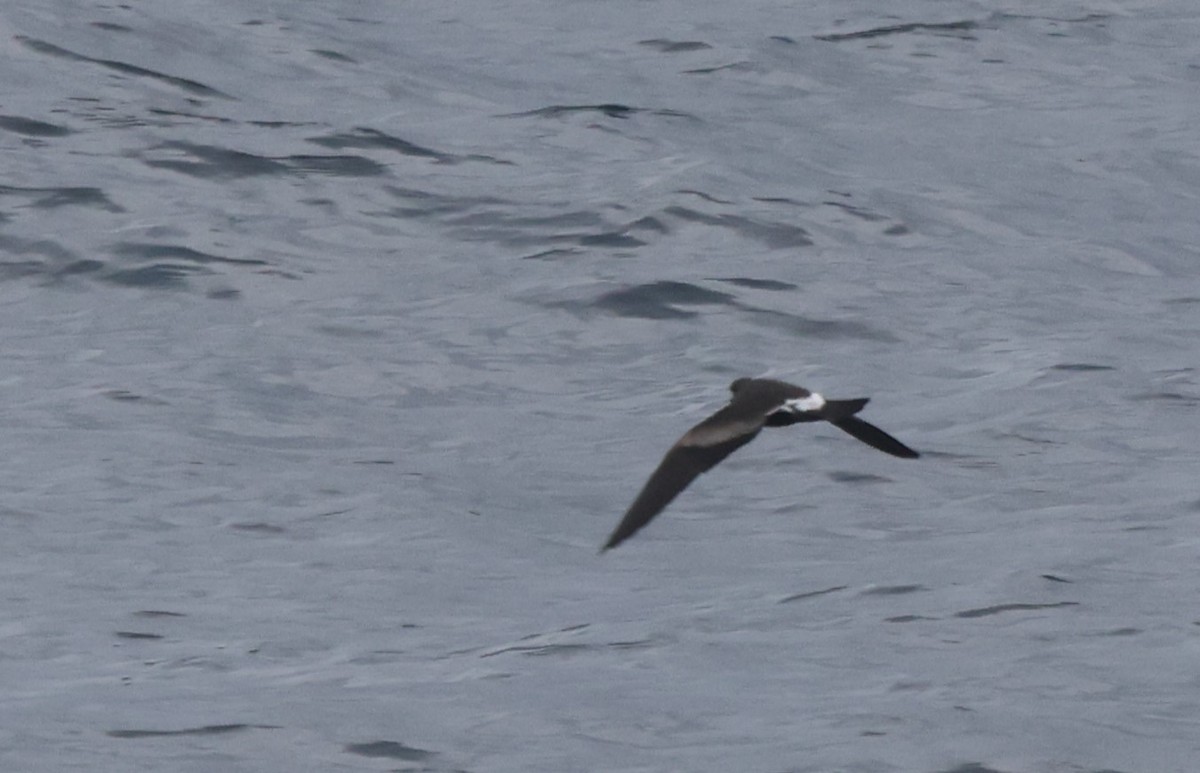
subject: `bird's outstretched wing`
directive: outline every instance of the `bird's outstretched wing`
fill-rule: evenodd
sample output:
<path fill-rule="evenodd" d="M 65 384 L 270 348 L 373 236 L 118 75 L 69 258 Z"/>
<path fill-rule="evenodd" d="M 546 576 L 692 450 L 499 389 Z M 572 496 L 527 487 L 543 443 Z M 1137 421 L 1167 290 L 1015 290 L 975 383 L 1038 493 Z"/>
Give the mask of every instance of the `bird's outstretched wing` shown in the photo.
<path fill-rule="evenodd" d="M 918 452 L 910 448 L 892 436 L 875 426 L 854 416 L 848 416 L 839 420 L 829 422 L 859 440 L 879 450 L 897 457 L 913 459 L 921 456 Z"/>
<path fill-rule="evenodd" d="M 671 448 L 647 482 L 603 547 L 601 552 L 615 547 L 638 531 L 656 516 L 681 492 L 701 474 L 709 470 L 737 449 L 753 440 L 760 429 L 755 429 L 712 444 L 705 445 L 689 444 L 689 440 L 704 424 L 702 423 Z"/>

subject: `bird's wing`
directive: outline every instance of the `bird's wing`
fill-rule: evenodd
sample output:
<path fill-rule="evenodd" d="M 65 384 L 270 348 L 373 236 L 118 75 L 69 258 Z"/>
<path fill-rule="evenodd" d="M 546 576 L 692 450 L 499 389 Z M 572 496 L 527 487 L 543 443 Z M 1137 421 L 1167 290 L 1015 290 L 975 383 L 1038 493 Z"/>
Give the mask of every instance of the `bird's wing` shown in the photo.
<path fill-rule="evenodd" d="M 657 515 L 699 475 L 709 470 L 740 447 L 750 442 L 760 432 L 761 426 L 745 426 L 742 432 L 735 434 L 730 430 L 722 432 L 709 426 L 710 419 L 692 429 L 668 452 L 647 482 L 603 547 L 601 552 L 615 547 L 638 531 Z"/>
<path fill-rule="evenodd" d="M 859 440 L 883 452 L 902 458 L 917 458 L 921 455 L 887 433 L 875 426 L 854 416 L 848 416 L 839 420 L 835 420 L 830 423 Z"/>

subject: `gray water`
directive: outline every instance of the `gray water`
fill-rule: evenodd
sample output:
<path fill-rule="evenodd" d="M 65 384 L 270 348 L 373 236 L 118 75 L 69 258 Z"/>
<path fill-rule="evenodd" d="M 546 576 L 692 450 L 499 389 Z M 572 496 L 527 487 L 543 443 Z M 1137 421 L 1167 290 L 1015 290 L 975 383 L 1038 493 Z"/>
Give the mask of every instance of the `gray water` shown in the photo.
<path fill-rule="evenodd" d="M 0 454 L 0 769 L 7 771 L 683 771 L 999 773 L 1195 771 L 1200 754 L 1200 520 L 1197 345 L 1200 330 L 1200 15 L 1193 2 L 683 2 L 355 2 L 10 0 L 0 7 L 0 391 L 5 415 Z M 596 551 L 661 455 L 681 433 L 722 404 L 733 377 L 769 374 L 839 397 L 873 397 L 863 416 L 925 453 L 916 463 L 881 455 L 826 425 L 771 430 L 696 483 L 634 540 L 600 557 Z"/>

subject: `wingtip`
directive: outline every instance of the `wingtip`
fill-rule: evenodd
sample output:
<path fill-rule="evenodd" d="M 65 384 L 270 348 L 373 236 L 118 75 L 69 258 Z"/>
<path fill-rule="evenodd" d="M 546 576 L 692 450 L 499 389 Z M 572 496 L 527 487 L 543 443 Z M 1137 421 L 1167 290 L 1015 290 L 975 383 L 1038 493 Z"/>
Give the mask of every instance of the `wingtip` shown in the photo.
<path fill-rule="evenodd" d="M 897 441 L 898 447 L 895 448 L 881 449 L 893 456 L 904 459 L 917 459 L 921 457 L 921 453 Z"/>

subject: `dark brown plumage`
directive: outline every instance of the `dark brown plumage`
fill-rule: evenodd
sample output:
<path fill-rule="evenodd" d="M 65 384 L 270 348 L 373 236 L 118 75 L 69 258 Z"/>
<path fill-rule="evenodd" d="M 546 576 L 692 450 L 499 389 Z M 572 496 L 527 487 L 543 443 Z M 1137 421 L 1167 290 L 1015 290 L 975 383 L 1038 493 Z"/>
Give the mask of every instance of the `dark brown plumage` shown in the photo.
<path fill-rule="evenodd" d="M 612 549 L 633 535 L 657 515 L 697 477 L 755 438 L 764 427 L 780 427 L 803 422 L 827 421 L 859 440 L 881 451 L 902 458 L 918 458 L 919 454 L 882 430 L 854 416 L 868 403 L 868 398 L 848 400 L 826 400 L 819 395 L 801 387 L 777 380 L 740 378 L 729 386 L 733 395 L 729 404 L 685 433 L 668 452 L 651 476 L 601 550 Z"/>

